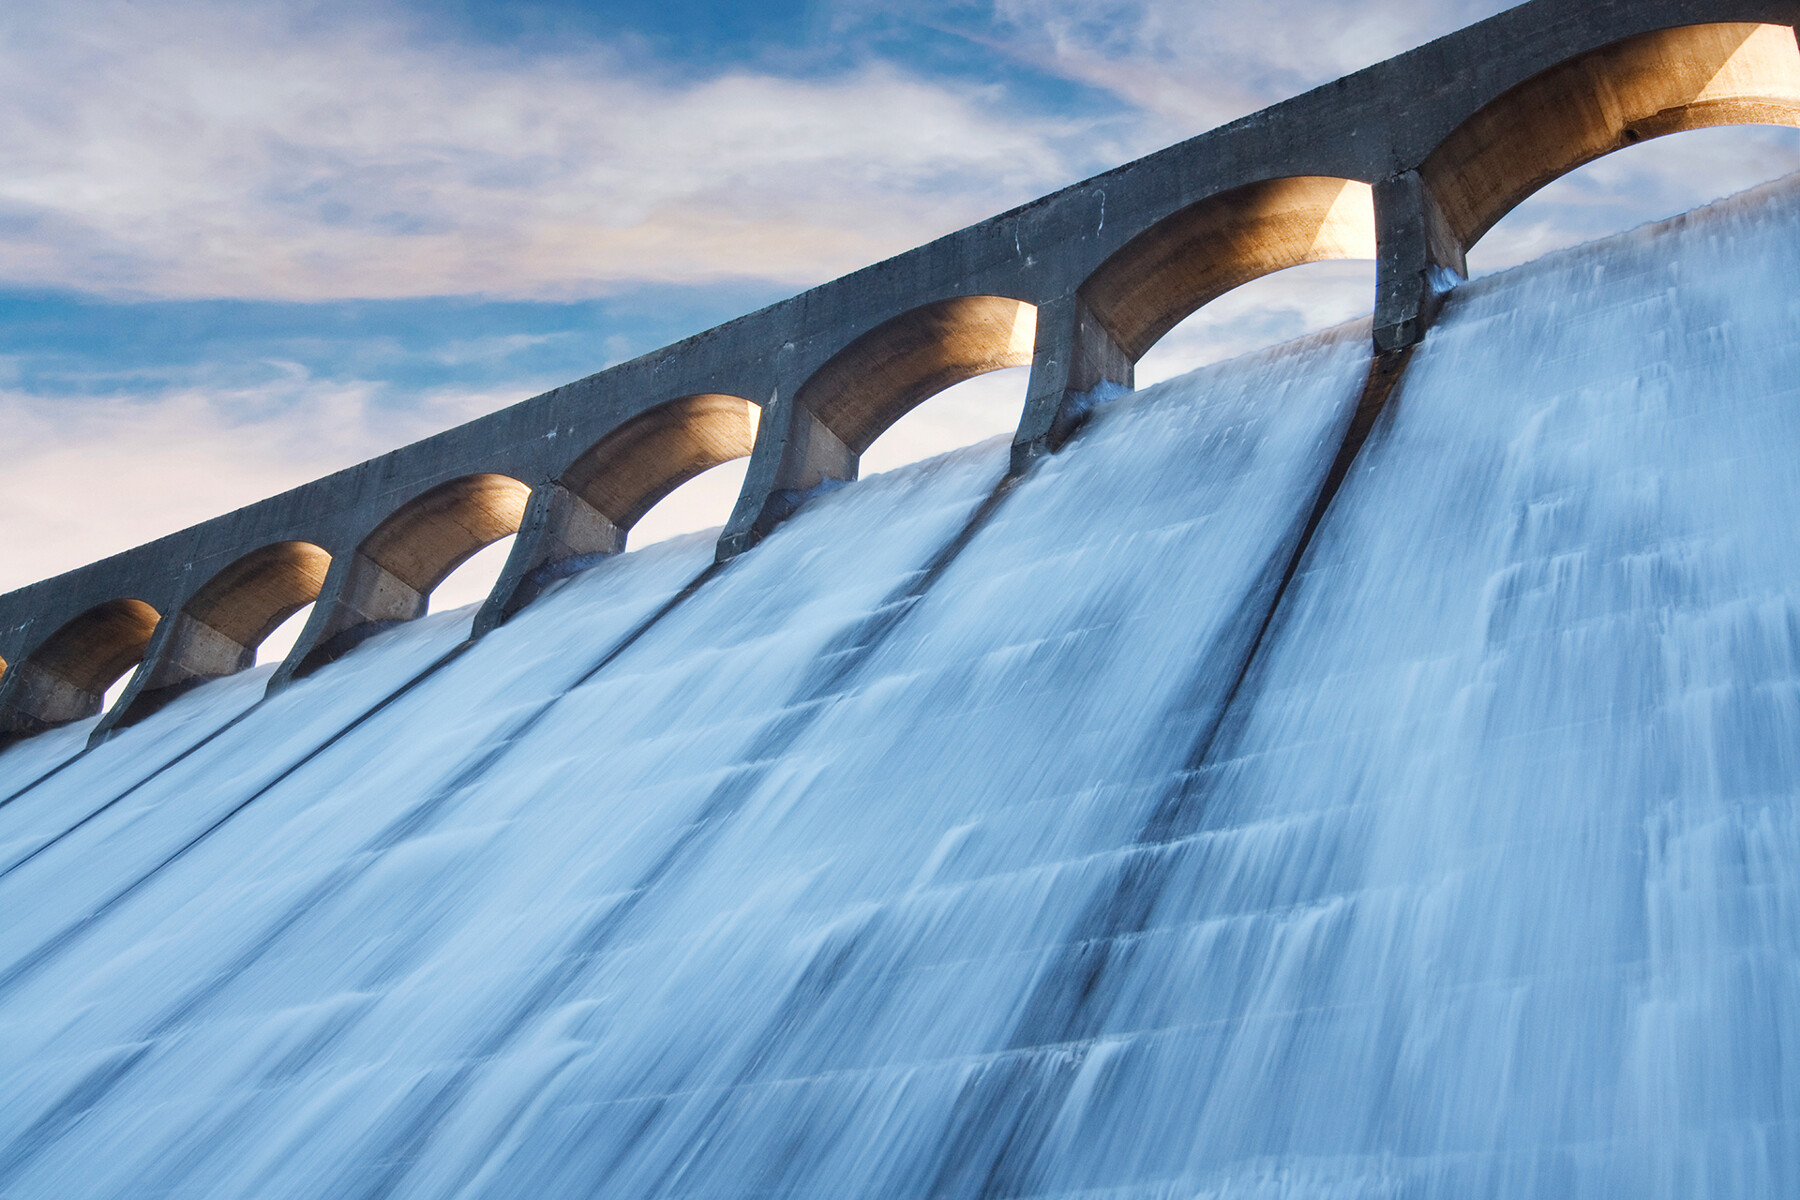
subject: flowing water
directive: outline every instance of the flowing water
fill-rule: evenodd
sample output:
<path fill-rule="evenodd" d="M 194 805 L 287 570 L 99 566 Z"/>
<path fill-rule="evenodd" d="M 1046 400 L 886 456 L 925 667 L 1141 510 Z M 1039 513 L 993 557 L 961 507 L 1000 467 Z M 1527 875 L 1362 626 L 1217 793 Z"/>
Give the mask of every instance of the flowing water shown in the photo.
<path fill-rule="evenodd" d="M 1369 370 L 1367 322 L 1214 367 L 1105 405 L 1065 451 L 1009 485 L 1004 444 L 987 444 L 830 493 L 719 572 L 704 536 L 630 553 L 576 577 L 464 652 L 467 610 L 396 628 L 260 705 L 263 670 L 200 688 L 86 755 L 76 727 L 0 754 L 0 1195 L 11 1197 L 1794 1196 L 1800 1186 L 1800 895 L 1800 293 L 1800 185 L 1787 184 L 1457 289 L 1301 554 L 1299 550 Z"/>

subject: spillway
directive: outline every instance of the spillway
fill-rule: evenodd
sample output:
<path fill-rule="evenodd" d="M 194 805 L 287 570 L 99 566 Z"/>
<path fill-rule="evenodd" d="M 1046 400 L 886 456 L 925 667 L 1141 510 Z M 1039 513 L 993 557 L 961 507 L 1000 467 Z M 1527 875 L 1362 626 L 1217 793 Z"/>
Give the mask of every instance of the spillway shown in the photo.
<path fill-rule="evenodd" d="M 1371 368 L 1365 321 L 1106 402 L 1064 451 L 1010 483 L 1004 443 L 978 446 L 826 494 L 721 570 L 706 536 L 669 541 L 578 574 L 471 647 L 466 609 L 398 627 L 260 704 L 263 670 L 205 685 L 84 755 L 85 726 L 45 734 L 0 754 L 0 1195 L 11 1197 L 1019 1197 L 1780 1196 L 1800 1193 L 1800 895 L 1800 298 L 1800 184 L 1790 182 L 1455 289 L 1330 503 L 1311 523 Z"/>

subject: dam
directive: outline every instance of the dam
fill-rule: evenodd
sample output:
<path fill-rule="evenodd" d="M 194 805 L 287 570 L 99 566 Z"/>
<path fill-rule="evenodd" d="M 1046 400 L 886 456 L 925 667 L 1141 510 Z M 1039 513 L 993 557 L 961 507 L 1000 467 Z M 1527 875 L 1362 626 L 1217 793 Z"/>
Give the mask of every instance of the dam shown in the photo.
<path fill-rule="evenodd" d="M 1081 224 L 1093 270 L 1026 299 L 979 278 L 967 240 L 927 250 L 985 288 L 908 306 L 904 320 L 802 296 L 809 330 L 752 363 L 767 390 L 721 383 L 734 337 L 804 315 L 783 308 L 153 546 L 5 597 L 10 741 L 0 758 L 0 1197 L 1776 1197 L 1800 1190 L 1800 945 L 1800 177 L 1472 282 L 1456 260 L 1510 202 L 1608 145 L 1717 120 L 1781 117 L 1796 14 L 1678 5 L 1538 2 L 1369 75 L 1441 83 L 1419 67 L 1503 34 L 1530 50 L 1467 67 L 1492 95 L 1432 108 L 1437 150 L 1395 174 L 1299 174 L 1194 199 L 1115 233 Z M 1132 391 L 1129 367 L 1163 331 L 1234 278 L 1362 248 L 1385 272 L 1369 318 Z M 1018 434 L 859 481 L 854 458 L 886 421 L 954 378 L 1030 361 L 1033 382 Z M 626 551 L 624 533 L 672 477 L 735 452 L 753 461 L 731 526 Z M 471 546 L 518 529 L 513 559 L 486 603 L 432 614 L 426 586 Z M 1520 167 L 1519 114 L 1556 114 L 1585 86 L 1606 103 L 1567 111 L 1560 147 Z M 245 661 L 265 625 L 317 597 L 309 632 L 282 664 Z M 854 287 L 930 285 L 928 267 L 899 260 Z M 524 461 L 551 414 L 573 465 Z M 103 714 L 97 691 L 137 666 L 125 695 Z M 1262 169 L 1209 150 L 1206 170 Z"/>

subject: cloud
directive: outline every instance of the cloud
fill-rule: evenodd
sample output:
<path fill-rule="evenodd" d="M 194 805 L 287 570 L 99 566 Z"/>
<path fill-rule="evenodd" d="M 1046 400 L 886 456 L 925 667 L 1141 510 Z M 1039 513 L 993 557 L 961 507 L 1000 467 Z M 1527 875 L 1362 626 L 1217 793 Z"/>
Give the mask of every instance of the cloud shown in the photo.
<path fill-rule="evenodd" d="M 233 302 L 128 304 L 0 291 L 0 419 L 10 458 L 0 489 L 0 590 L 71 568 L 369 457 L 944 232 L 1399 51 L 1502 7 L 1496 0 L 1446 0 L 1420 5 L 1277 0 L 1256 10 L 1172 0 L 998 0 L 972 18 L 967 5 L 922 6 L 907 19 L 959 33 L 989 61 L 1112 92 L 1130 110 L 1127 122 L 939 70 L 911 51 L 883 59 L 852 13 L 830 28 L 852 50 L 828 72 L 781 74 L 757 58 L 695 77 L 629 43 L 567 42 L 552 52 L 430 38 L 390 10 L 346 15 L 293 3 L 70 2 L 0 8 L 0 154 L 0 287 L 43 286 L 114 296 L 227 297 Z M 1632 148 L 1554 184 L 1492 233 L 1471 258 L 1484 271 L 1672 212 L 1800 167 L 1800 130 L 1705 130 Z M 1144 382 L 1369 311 L 1367 264 L 1323 264 L 1272 277 L 1221 299 L 1171 335 L 1140 368 Z M 1011 428 L 1024 388 L 1020 371 L 973 382 L 903 422 L 868 457 L 871 472 Z M 719 521 L 737 488 L 726 468 L 654 515 L 634 542 Z M 370 303 L 236 304 L 243 299 L 318 301 L 412 296 Z M 533 299 L 529 306 L 474 302 L 468 292 Z"/>
<path fill-rule="evenodd" d="M 315 298 L 481 293 L 536 297 L 596 294 L 623 284 L 765 278 L 801 285 L 832 277 L 1072 180 L 1110 159 L 1084 122 L 1011 111 L 997 88 L 922 79 L 878 61 L 822 78 L 789 78 L 743 69 L 695 80 L 632 59 L 627 49 L 588 42 L 551 55 L 426 39 L 393 17 L 323 18 L 264 5 L 76 0 L 60 6 L 11 5 L 0 18 L 0 98 L 14 118 L 0 129 L 0 258 L 9 284 L 62 286 L 109 294 Z"/>
<path fill-rule="evenodd" d="M 1471 270 L 1482 273 L 1525 263 L 1552 250 L 1688 211 L 1711 201 L 1800 170 L 1800 129 L 1781 127 L 1729 126 L 1690 131 L 1629 146 L 1552 182 L 1490 230 L 1469 254 Z"/>
<path fill-rule="evenodd" d="M 344 467 L 490 410 L 515 396 L 448 390 L 416 397 L 406 410 L 385 404 L 379 387 L 367 384 L 319 382 L 295 367 L 282 382 L 253 389 L 175 388 L 148 395 L 56 400 L 11 389 L 0 389 L 0 427 L 8 432 L 8 469 L 0 475 L 0 591 L 18 587 L 159 537 Z"/>
<path fill-rule="evenodd" d="M 993 0 L 992 19 L 996 41 L 1039 67 L 1112 93 L 1163 122 L 1170 138 L 1193 135 L 1397 54 L 1511 6 L 1510 0 L 1437 0 L 1428 3 L 1342 2 L 1335 0 L 1271 0 L 1253 7 L 1186 0 Z"/>

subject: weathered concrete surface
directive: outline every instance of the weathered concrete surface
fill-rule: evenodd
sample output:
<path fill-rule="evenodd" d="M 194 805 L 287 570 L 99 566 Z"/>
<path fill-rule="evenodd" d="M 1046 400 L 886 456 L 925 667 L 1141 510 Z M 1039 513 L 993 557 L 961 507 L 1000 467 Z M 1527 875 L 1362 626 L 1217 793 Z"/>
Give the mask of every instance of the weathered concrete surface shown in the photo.
<path fill-rule="evenodd" d="M 528 528 L 482 620 L 487 628 L 526 601 L 548 573 L 617 549 L 624 527 L 594 497 L 615 491 L 642 499 L 673 486 L 701 460 L 693 397 L 736 397 L 763 410 L 744 490 L 719 546 L 722 559 L 747 549 L 818 485 L 855 476 L 857 454 L 888 421 L 965 370 L 1024 361 L 1017 314 L 1033 310 L 1032 378 L 1014 449 L 1021 470 L 1078 424 L 1085 396 L 1103 383 L 1129 387 L 1133 362 L 1184 310 L 1257 273 L 1320 257 L 1369 252 L 1370 219 L 1378 271 L 1374 339 L 1388 353 L 1424 337 L 1438 293 L 1461 274 L 1465 250 L 1509 208 L 1556 175 L 1624 144 L 1684 129 L 1731 122 L 1800 123 L 1800 0 L 1536 0 L 1448 37 L 667 348 L 212 521 L 0 597 L 0 734 L 25 732 L 97 710 L 102 676 L 152 649 L 142 695 L 206 676 L 243 657 L 177 620 L 151 638 L 144 613 L 196 615 L 188 608 L 220 573 L 271 545 L 304 542 L 331 556 L 313 622 L 280 677 L 330 656 L 335 637 L 423 608 L 419 585 L 366 551 L 388 520 L 436 489 L 475 476 L 517 481 L 506 519 L 464 533 Z M 609 438 L 643 419 L 684 433 L 637 443 L 644 458 L 592 457 Z M 1014 305 L 1004 348 L 994 308 L 982 296 Z"/>

